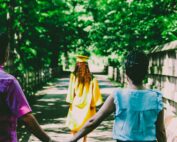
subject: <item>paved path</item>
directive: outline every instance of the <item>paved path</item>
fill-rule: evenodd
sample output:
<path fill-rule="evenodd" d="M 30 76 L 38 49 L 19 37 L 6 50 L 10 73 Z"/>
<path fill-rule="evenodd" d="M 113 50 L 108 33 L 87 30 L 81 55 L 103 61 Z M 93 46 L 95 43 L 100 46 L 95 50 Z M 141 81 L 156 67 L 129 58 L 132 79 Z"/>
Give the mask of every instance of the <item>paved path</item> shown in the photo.
<path fill-rule="evenodd" d="M 33 106 L 33 111 L 36 117 L 44 130 L 54 139 L 58 141 L 64 142 L 68 139 L 72 137 L 68 129 L 65 125 L 66 116 L 68 111 L 68 106 L 65 100 L 68 87 L 69 79 L 68 77 L 62 78 L 56 79 L 56 80 L 48 84 L 43 90 L 38 92 L 37 94 L 41 97 L 37 100 Z M 109 142 L 115 142 L 112 138 L 112 130 L 113 116 L 108 117 L 104 122 L 102 122 L 100 126 L 90 134 L 88 136 L 88 142 L 102 142 L 100 141 Z M 104 98 L 106 98 L 112 91 L 115 87 L 107 78 L 106 76 L 102 75 L 96 75 L 97 79 L 98 79 L 102 94 L 103 94 Z M 24 128 L 19 130 L 19 137 L 21 142 L 40 142 Z"/>

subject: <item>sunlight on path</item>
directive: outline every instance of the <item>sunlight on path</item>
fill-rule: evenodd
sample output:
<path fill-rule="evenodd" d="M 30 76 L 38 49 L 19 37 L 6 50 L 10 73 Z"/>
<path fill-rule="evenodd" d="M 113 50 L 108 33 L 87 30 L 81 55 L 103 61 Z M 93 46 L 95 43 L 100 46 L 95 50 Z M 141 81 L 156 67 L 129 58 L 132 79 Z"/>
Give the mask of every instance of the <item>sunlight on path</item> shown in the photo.
<path fill-rule="evenodd" d="M 38 100 L 37 101 L 33 107 L 33 111 L 39 122 L 46 132 L 54 139 L 61 142 L 64 142 L 70 138 L 71 138 L 71 135 L 68 129 L 65 125 L 66 116 L 68 111 L 68 106 L 65 100 L 66 95 L 68 87 L 69 79 L 70 78 L 60 78 L 51 83 L 47 86 L 41 91 L 37 93 L 45 96 Z M 110 142 L 115 142 L 112 138 L 112 130 L 113 116 L 111 116 L 105 120 L 99 127 L 90 134 L 88 136 L 88 142 L 99 142 L 103 141 Z M 103 75 L 96 75 L 96 76 L 99 81 L 100 86 L 102 94 L 104 95 L 104 98 L 110 94 L 113 90 L 116 87 Z M 39 142 L 39 140 L 32 135 L 29 138 L 28 142 Z"/>

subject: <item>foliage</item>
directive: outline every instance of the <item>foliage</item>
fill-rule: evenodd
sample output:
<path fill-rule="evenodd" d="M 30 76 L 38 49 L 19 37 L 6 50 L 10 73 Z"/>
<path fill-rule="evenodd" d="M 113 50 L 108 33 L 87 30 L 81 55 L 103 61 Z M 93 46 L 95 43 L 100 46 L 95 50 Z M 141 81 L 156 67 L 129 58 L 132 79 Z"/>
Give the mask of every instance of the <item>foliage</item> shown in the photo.
<path fill-rule="evenodd" d="M 129 51 L 135 49 L 150 51 L 154 46 L 175 40 L 177 40 L 177 15 L 176 17 L 177 9 L 176 10 L 177 4 L 176 0 L 128 0 L 130 1 L 122 0 L 62 0 L 35 0 L 31 1 L 27 0 L 0 0 L 0 25 L 1 23 L 0 32 L 8 30 L 10 37 L 10 43 L 11 49 L 14 54 L 14 63 L 17 67 L 18 71 L 22 72 L 25 70 L 36 70 L 43 67 L 57 67 L 62 61 L 62 56 L 68 56 L 68 53 L 77 53 L 83 51 L 89 54 L 93 52 L 98 55 L 107 56 L 113 64 L 120 64 L 123 59 L 123 56 Z"/>

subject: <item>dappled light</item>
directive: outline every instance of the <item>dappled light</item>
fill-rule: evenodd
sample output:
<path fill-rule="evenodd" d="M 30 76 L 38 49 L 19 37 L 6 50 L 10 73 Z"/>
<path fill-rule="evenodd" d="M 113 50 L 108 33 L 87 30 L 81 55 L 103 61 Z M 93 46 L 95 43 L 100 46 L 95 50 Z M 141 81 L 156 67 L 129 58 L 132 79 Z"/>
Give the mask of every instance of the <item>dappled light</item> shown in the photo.
<path fill-rule="evenodd" d="M 63 142 L 68 139 L 72 137 L 69 130 L 65 125 L 68 108 L 69 107 L 65 100 L 66 100 L 67 89 L 68 89 L 69 78 L 67 78 L 63 77 L 63 78 L 56 79 L 52 82 L 48 83 L 47 85 L 43 87 L 43 90 L 37 92 L 37 95 L 43 96 L 41 98 L 36 100 L 32 107 L 34 115 L 35 115 L 42 127 L 52 138 L 60 141 Z M 99 142 L 105 140 L 108 142 L 114 142 L 114 140 L 112 140 L 112 131 L 113 119 L 113 115 L 109 116 L 104 122 L 102 122 L 100 126 L 90 134 L 89 133 L 88 140 L 90 142 Z M 104 99 L 107 99 L 105 98 L 113 92 L 111 91 L 117 87 L 111 83 L 105 75 L 94 75 L 98 78 L 99 82 L 99 85 L 101 89 L 101 93 L 103 94 Z M 24 131 L 24 126 L 22 130 L 22 128 L 18 130 L 18 134 L 21 142 L 25 141 L 34 142 L 39 142 L 39 140 L 32 135 Z"/>
<path fill-rule="evenodd" d="M 125 71 L 126 56 L 131 51 L 142 51 L 147 53 L 149 61 L 148 73 L 143 82 L 148 89 L 156 89 L 162 92 L 165 106 L 165 125 L 169 139 L 168 142 L 172 142 L 177 136 L 177 132 L 175 128 L 177 128 L 177 17 L 177 1 L 175 0 L 78 0 L 10 0 L 0 0 L 0 69 L 12 74 L 18 81 L 32 109 L 34 114 L 41 125 L 50 136 L 59 141 L 65 141 L 71 137 L 70 131 L 65 125 L 69 106 L 66 102 L 66 95 L 68 92 L 69 74 L 74 71 L 78 55 L 86 56 L 89 69 L 98 79 L 104 101 L 108 96 L 112 94 L 115 88 L 124 88 L 127 84 L 127 78 Z M 99 141 L 113 142 L 112 137 L 112 127 L 114 115 L 111 115 L 95 130 L 88 136 L 88 142 L 101 142 Z M 20 142 L 38 142 L 39 140 L 32 135 L 26 128 L 21 120 L 18 120 L 17 134 Z M 9 59 L 7 56 L 6 47 L 9 47 Z M 4 107 L 0 107 L 4 112 Z M 141 68 L 136 70 L 140 72 Z"/>

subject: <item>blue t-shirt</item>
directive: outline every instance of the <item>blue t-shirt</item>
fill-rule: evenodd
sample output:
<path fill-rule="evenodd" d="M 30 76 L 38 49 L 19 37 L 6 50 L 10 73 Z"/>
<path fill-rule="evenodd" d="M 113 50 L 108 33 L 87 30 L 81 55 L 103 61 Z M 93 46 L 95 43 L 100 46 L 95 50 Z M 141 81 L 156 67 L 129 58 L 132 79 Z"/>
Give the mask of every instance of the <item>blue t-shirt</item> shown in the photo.
<path fill-rule="evenodd" d="M 114 102 L 116 107 L 115 118 L 113 129 L 113 139 L 116 139 L 124 141 L 151 141 L 156 140 L 156 127 L 155 123 L 156 123 L 159 112 L 163 109 L 162 94 L 159 92 L 155 90 L 143 90 L 123 89 L 118 89 L 114 91 Z"/>

